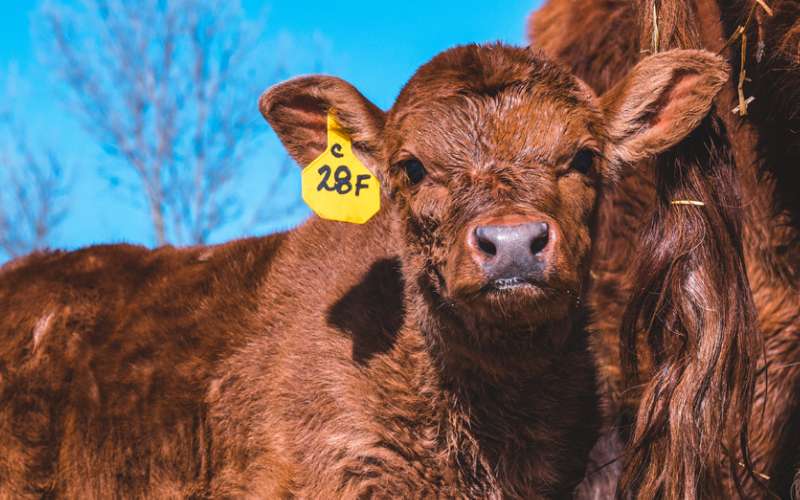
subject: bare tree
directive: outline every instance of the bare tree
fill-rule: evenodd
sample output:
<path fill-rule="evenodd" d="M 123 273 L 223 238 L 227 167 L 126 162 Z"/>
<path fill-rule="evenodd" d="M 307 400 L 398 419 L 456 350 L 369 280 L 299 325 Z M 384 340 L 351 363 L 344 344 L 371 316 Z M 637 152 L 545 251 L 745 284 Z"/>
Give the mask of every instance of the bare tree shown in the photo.
<path fill-rule="evenodd" d="M 70 90 L 69 99 L 89 134 L 116 160 L 102 171 L 111 181 L 133 183 L 145 198 L 157 243 L 203 243 L 215 231 L 242 217 L 242 201 L 233 188 L 240 165 L 252 151 L 255 134 L 265 129 L 254 105 L 260 90 L 281 73 L 280 65 L 270 59 L 259 34 L 264 26 L 248 23 L 237 0 L 81 0 L 68 4 L 53 1 L 44 4 L 43 11 L 47 26 L 46 51 Z"/>
<path fill-rule="evenodd" d="M 54 231 L 64 218 L 66 211 L 66 196 L 68 186 L 60 160 L 52 151 L 33 147 L 25 130 L 9 112 L 4 112 L 0 118 L 0 182 L 4 186 L 0 191 L 0 258 L 14 258 L 49 245 Z"/>

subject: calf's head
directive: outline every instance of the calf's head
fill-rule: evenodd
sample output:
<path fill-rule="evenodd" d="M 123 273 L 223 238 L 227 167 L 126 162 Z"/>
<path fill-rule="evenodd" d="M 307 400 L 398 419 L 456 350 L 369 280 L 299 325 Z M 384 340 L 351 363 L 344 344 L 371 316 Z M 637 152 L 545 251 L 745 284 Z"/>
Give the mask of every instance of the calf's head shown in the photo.
<path fill-rule="evenodd" d="M 417 70 L 388 112 L 381 111 L 347 82 L 328 76 L 301 77 L 272 87 L 260 99 L 261 110 L 293 157 L 305 166 L 326 148 L 326 115 L 331 109 L 352 138 L 355 152 L 380 180 L 386 194 L 383 210 L 391 210 L 406 243 L 402 251 L 405 270 L 429 298 L 477 324 L 531 325 L 563 318 L 580 295 L 583 278 L 587 274 L 595 209 L 601 189 L 615 181 L 627 165 L 674 145 L 693 129 L 705 115 L 728 74 L 722 59 L 704 51 L 675 50 L 646 58 L 618 85 L 598 98 L 587 85 L 562 68 L 525 49 L 495 44 L 462 46 L 444 52 Z"/>

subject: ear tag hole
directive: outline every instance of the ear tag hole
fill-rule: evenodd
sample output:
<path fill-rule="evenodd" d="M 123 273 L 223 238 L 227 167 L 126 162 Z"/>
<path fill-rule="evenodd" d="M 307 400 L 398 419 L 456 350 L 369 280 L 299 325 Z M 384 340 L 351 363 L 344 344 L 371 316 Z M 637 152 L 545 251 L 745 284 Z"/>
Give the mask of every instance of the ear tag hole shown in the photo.
<path fill-rule="evenodd" d="M 329 220 L 361 224 L 366 222 L 380 210 L 380 183 L 355 155 L 352 149 L 352 142 L 347 133 L 336 120 L 332 108 L 327 114 L 327 144 L 324 152 L 303 169 L 301 176 L 303 201 L 320 217 Z"/>

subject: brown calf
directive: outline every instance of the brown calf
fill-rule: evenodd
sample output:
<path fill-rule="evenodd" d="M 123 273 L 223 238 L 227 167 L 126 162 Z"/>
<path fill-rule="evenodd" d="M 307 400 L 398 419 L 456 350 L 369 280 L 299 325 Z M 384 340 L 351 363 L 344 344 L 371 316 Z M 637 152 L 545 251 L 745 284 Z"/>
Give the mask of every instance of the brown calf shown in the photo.
<path fill-rule="evenodd" d="M 636 415 L 624 459 L 623 493 L 644 498 L 717 498 L 741 492 L 745 498 L 788 497 L 794 474 L 800 464 L 800 214 L 800 0 L 735 1 L 695 0 L 642 0 L 630 2 L 551 0 L 530 19 L 532 45 L 568 65 L 598 92 L 617 84 L 624 71 L 649 53 L 676 48 L 704 48 L 723 55 L 735 69 L 735 77 L 724 86 L 709 119 L 687 139 L 654 162 L 636 167 L 600 205 L 596 248 L 591 268 L 596 279 L 588 288 L 593 346 L 601 362 L 601 381 L 624 419 Z M 745 117 L 739 110 L 739 82 L 744 97 L 754 97 Z M 704 206 L 671 204 L 680 199 L 702 201 Z M 734 38 L 742 25 L 746 40 Z"/>
<path fill-rule="evenodd" d="M 619 178 L 625 165 L 674 145 L 701 121 L 728 72 L 720 58 L 702 51 L 672 51 L 644 60 L 618 85 L 598 99 L 582 81 L 527 50 L 498 45 L 472 46 L 449 49 L 418 70 L 389 112 L 382 112 L 342 79 L 318 76 L 299 78 L 274 87 L 261 98 L 261 110 L 297 162 L 307 164 L 326 148 L 326 114 L 332 110 L 352 138 L 357 155 L 381 179 L 384 209 L 365 226 L 349 225 L 314 218 L 290 233 L 215 247 L 147 250 L 128 246 L 103 246 L 70 253 L 42 253 L 8 265 L 0 275 L 0 497 L 280 497 L 327 498 L 439 496 L 481 498 L 566 496 L 581 479 L 598 422 L 594 372 L 582 325 L 580 303 L 592 245 L 593 222 L 600 191 Z"/>

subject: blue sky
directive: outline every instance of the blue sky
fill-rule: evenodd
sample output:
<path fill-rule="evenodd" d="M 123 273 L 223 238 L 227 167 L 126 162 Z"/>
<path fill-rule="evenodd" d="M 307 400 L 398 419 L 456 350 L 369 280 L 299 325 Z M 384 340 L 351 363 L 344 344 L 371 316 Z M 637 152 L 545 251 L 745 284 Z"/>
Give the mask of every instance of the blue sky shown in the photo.
<path fill-rule="evenodd" d="M 309 72 L 314 58 L 324 60 L 324 71 L 345 78 L 381 107 L 388 108 L 402 85 L 418 67 L 440 51 L 456 44 L 500 40 L 516 44 L 523 44 L 525 19 L 539 0 L 508 0 L 501 3 L 458 0 L 389 2 L 361 1 L 335 3 L 318 0 L 285 0 L 270 2 L 243 0 L 247 15 L 255 18 L 266 7 L 268 14 L 264 28 L 266 37 L 287 49 L 289 76 Z M 72 183 L 68 216 L 54 237 L 53 246 L 71 248 L 97 243 L 124 241 L 152 245 L 153 237 L 143 204 L 129 195 L 109 187 L 107 181 L 98 174 L 99 165 L 107 160 L 96 145 L 69 116 L 57 81 L 40 62 L 32 30 L 38 2 L 33 1 L 5 1 L 0 16 L 0 88 L 12 88 L 15 99 L 13 107 L 35 139 L 58 152 L 70 168 Z M 256 197 L 260 185 L 270 182 L 282 154 L 279 143 L 264 122 L 263 151 L 257 151 L 251 162 L 242 166 L 242 193 Z M 214 241 L 228 240 L 248 232 L 263 233 L 292 226 L 308 215 L 301 211 L 292 218 L 276 220 L 271 224 L 246 230 L 239 226 L 232 226 L 215 234 Z M 299 171 L 286 181 L 285 198 L 299 197 Z M 253 115 L 258 115 L 254 96 Z M 314 50 L 325 51 L 320 58 Z"/>

